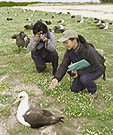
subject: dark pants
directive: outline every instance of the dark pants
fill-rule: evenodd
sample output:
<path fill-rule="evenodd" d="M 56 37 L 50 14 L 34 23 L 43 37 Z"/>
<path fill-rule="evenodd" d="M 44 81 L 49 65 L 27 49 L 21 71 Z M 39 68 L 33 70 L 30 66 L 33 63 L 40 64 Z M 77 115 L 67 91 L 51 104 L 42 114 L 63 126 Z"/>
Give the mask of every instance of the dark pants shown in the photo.
<path fill-rule="evenodd" d="M 58 54 L 55 50 L 54 52 L 49 52 L 47 56 L 45 57 L 41 56 L 36 53 L 32 52 L 31 55 L 34 62 L 36 66 L 36 68 L 38 72 L 39 73 L 44 71 L 46 67 L 46 63 L 50 63 L 51 61 L 53 68 L 53 74 L 54 76 L 57 70 L 58 64 Z"/>
<path fill-rule="evenodd" d="M 77 78 L 74 79 L 72 83 L 71 90 L 73 92 L 77 92 L 75 93 L 82 91 L 86 88 L 87 88 L 89 93 L 93 94 L 97 91 L 97 87 L 95 82 L 93 81 L 100 77 L 103 73 L 101 72 L 97 72 L 95 73 L 86 73 Z"/>

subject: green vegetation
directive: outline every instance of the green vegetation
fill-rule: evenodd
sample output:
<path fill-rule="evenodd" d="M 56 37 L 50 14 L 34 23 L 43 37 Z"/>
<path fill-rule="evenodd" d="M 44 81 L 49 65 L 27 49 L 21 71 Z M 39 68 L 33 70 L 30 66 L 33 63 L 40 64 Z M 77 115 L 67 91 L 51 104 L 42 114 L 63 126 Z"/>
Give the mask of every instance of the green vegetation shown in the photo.
<path fill-rule="evenodd" d="M 11 106 L 16 97 L 15 96 L 20 91 L 24 90 L 28 92 L 30 99 L 31 103 L 33 100 L 34 105 L 38 107 L 50 109 L 53 107 L 53 112 L 56 113 L 55 109 L 56 110 L 61 111 L 65 117 L 65 121 L 63 124 L 59 124 L 55 125 L 55 130 L 58 135 L 112 135 L 113 133 L 113 79 L 113 72 L 112 68 L 113 56 L 113 27 L 111 24 L 108 30 L 100 30 L 93 22 L 93 18 L 85 18 L 85 23 L 79 24 L 76 22 L 81 18 L 77 15 L 75 19 L 71 19 L 69 15 L 62 14 L 58 14 L 54 13 L 55 17 L 54 20 L 52 17 L 53 13 L 49 13 L 45 16 L 45 12 L 27 10 L 23 11 L 22 9 L 9 8 L 5 7 L 5 8 L 0 7 L 0 13 L 3 13 L 0 17 L 0 26 L 2 26 L 0 30 L 0 79 L 0 116 L 4 117 L 4 119 L 12 115 L 11 111 L 17 109 L 17 106 Z M 52 74 L 52 68 L 51 64 L 47 64 L 47 67 L 45 71 L 42 75 L 38 75 L 36 71 L 35 66 L 31 58 L 30 53 L 27 49 L 22 50 L 20 54 L 17 55 L 18 49 L 15 43 L 15 40 L 10 38 L 11 36 L 20 32 L 21 31 L 25 31 L 30 38 L 32 31 L 28 31 L 24 29 L 24 25 L 34 23 L 38 20 L 36 19 L 43 19 L 43 21 L 48 20 L 52 21 L 52 24 L 48 26 L 51 30 L 56 25 L 58 20 L 63 19 L 66 21 L 62 24 L 66 29 L 72 29 L 77 31 L 77 32 L 85 37 L 87 41 L 93 43 L 97 49 L 103 49 L 106 59 L 107 71 L 107 80 L 105 81 L 100 78 L 96 81 L 98 88 L 98 98 L 94 100 L 88 92 L 87 90 L 80 93 L 74 93 L 70 92 L 70 81 L 72 81 L 67 74 L 59 84 L 54 90 L 49 90 L 48 87 L 53 77 Z M 10 135 L 19 135 L 32 134 L 37 135 L 38 131 L 27 128 L 17 122 L 15 127 L 7 130 Z M 61 62 L 65 51 L 64 47 L 62 43 L 57 42 L 57 50 L 59 54 L 59 66 Z M 58 40 L 62 34 L 55 33 L 56 40 Z M 11 21 L 7 21 L 6 18 L 11 17 L 14 19 Z M 30 21 L 25 20 L 30 17 Z M 41 90 L 42 94 L 39 93 Z M 3 76 L 7 76 L 6 78 Z"/>
<path fill-rule="evenodd" d="M 5 108 L 0 108 L 0 116 L 3 116 L 8 117 L 11 113 L 11 108 L 7 106 L 3 107 Z"/>
<path fill-rule="evenodd" d="M 0 3 L 0 7 L 6 7 L 19 6 L 26 6 L 30 4 L 36 4 L 40 2 L 14 2 L 10 1 L 10 2 L 3 1 L 1 2 Z"/>
<path fill-rule="evenodd" d="M 101 3 L 113 3 L 113 0 L 100 0 Z"/>

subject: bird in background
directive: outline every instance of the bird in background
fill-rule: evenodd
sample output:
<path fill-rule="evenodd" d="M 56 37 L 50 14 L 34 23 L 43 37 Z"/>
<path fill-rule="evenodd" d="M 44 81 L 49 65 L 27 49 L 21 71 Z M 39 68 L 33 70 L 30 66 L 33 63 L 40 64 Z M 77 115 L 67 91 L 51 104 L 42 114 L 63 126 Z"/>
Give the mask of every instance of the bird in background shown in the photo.
<path fill-rule="evenodd" d="M 63 121 L 64 117 L 57 117 L 49 111 L 45 109 L 38 108 L 32 107 L 29 106 L 28 99 L 28 94 L 24 91 L 23 91 L 19 93 L 18 96 L 17 100 L 12 104 L 14 104 L 20 101 L 20 103 L 18 107 L 16 116 L 18 121 L 22 124 L 29 127 L 34 128 L 39 128 L 41 127 L 55 124 L 59 122 L 65 122 Z"/>
<path fill-rule="evenodd" d="M 7 17 L 6 20 L 9 21 L 10 21 L 14 19 L 10 17 Z"/>
<path fill-rule="evenodd" d="M 52 18 L 55 18 L 55 15 L 52 15 Z"/>
<path fill-rule="evenodd" d="M 109 22 L 109 25 L 113 25 L 113 22 Z"/>
<path fill-rule="evenodd" d="M 81 16 L 81 19 L 76 22 L 80 24 L 84 22 L 84 18 L 85 17 Z"/>
<path fill-rule="evenodd" d="M 10 38 L 15 39 L 16 39 L 16 44 L 18 47 L 18 53 L 20 53 L 20 48 L 23 47 L 21 48 L 27 47 L 28 43 L 29 45 L 30 40 L 26 34 L 22 31 L 23 32 L 18 33 L 20 34 L 15 34 Z M 23 38 L 27 37 L 27 40 L 26 40 Z"/>
<path fill-rule="evenodd" d="M 105 21 L 97 18 L 93 18 L 94 22 L 96 25 L 101 25 L 99 24 L 105 23 Z"/>
<path fill-rule="evenodd" d="M 69 10 L 68 12 L 67 10 L 67 14 L 70 14 Z"/>
<path fill-rule="evenodd" d="M 75 18 L 75 15 L 73 15 L 69 16 L 73 19 Z"/>
<path fill-rule="evenodd" d="M 51 25 L 53 23 L 49 20 L 47 20 L 44 22 L 48 25 Z"/>
<path fill-rule="evenodd" d="M 107 30 L 108 28 L 108 23 L 103 23 L 99 25 L 99 29 L 102 29 Z"/>
<path fill-rule="evenodd" d="M 62 20 L 57 21 L 57 23 L 64 23 L 64 19 L 60 19 Z"/>
<path fill-rule="evenodd" d="M 57 33 L 63 33 L 65 30 L 64 26 L 62 25 L 58 26 L 54 26 L 54 32 Z"/>
<path fill-rule="evenodd" d="M 30 25 L 26 25 L 23 27 L 27 30 L 32 30 L 34 25 L 32 24 Z"/>

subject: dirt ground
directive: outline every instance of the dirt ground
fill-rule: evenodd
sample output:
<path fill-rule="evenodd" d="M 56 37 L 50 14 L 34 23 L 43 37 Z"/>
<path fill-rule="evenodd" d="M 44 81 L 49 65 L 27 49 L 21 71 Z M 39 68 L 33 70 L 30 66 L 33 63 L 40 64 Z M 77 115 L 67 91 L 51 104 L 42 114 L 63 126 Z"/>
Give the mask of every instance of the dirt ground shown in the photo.
<path fill-rule="evenodd" d="M 15 105 L 11 105 L 12 111 L 10 116 L 8 118 L 7 116 L 7 120 L 5 117 L 0 116 L 0 135 L 9 135 L 9 133 L 13 135 L 17 133 L 17 131 L 19 135 L 19 133 L 17 130 L 16 132 L 17 128 L 15 128 L 19 126 L 17 125 L 21 125 L 16 119 L 16 113 L 17 107 L 16 109 Z M 34 91 L 36 95 L 38 95 L 41 99 L 42 94 L 42 90 L 40 89 L 37 90 L 37 87 L 34 85 L 26 85 L 22 83 L 17 79 L 15 80 L 17 81 L 12 81 L 12 84 L 15 86 L 12 93 L 13 97 L 16 98 L 17 96 L 16 92 L 17 90 L 19 91 L 21 89 L 25 90 Z M 56 135 L 56 131 L 53 129 L 55 128 L 54 125 L 52 126 L 45 127 L 43 128 L 38 129 L 40 130 L 35 130 L 31 129 L 31 131 L 32 131 L 34 135 Z M 10 76 L 5 76 L 7 75 L 3 76 L 0 78 L 0 82 L 1 82 Z M 2 106 L 6 106 L 1 104 L 0 103 L 0 107 Z M 32 100 L 35 100 L 35 96 L 34 99 Z M 54 107 L 53 109 L 55 109 Z M 8 91 L 7 92 L 8 94 Z"/>
<path fill-rule="evenodd" d="M 113 4 L 103 4 L 105 5 L 100 4 L 96 5 L 98 4 L 94 5 L 93 4 L 89 5 L 85 5 L 73 4 L 74 5 L 70 4 L 56 4 L 58 5 L 53 4 L 49 4 L 45 3 L 47 4 L 34 5 L 32 6 L 30 5 L 26 7 L 15 7 L 18 8 L 29 9 L 34 10 L 45 11 L 50 12 L 54 12 L 58 13 L 60 12 L 65 13 L 70 12 L 71 15 L 80 15 L 86 17 L 95 17 L 100 19 L 109 20 L 113 21 Z"/>

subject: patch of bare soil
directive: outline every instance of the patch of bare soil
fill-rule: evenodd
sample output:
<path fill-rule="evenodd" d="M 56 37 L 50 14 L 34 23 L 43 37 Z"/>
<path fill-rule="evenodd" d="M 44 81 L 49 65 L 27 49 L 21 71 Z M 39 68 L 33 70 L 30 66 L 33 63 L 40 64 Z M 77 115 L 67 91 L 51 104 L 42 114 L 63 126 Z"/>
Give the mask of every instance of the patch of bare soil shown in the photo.
<path fill-rule="evenodd" d="M 107 80 L 112 81 L 113 81 L 113 78 L 107 78 Z"/>
<path fill-rule="evenodd" d="M 1 82 L 7 78 L 8 78 L 8 75 L 5 75 L 0 78 L 0 82 Z"/>

